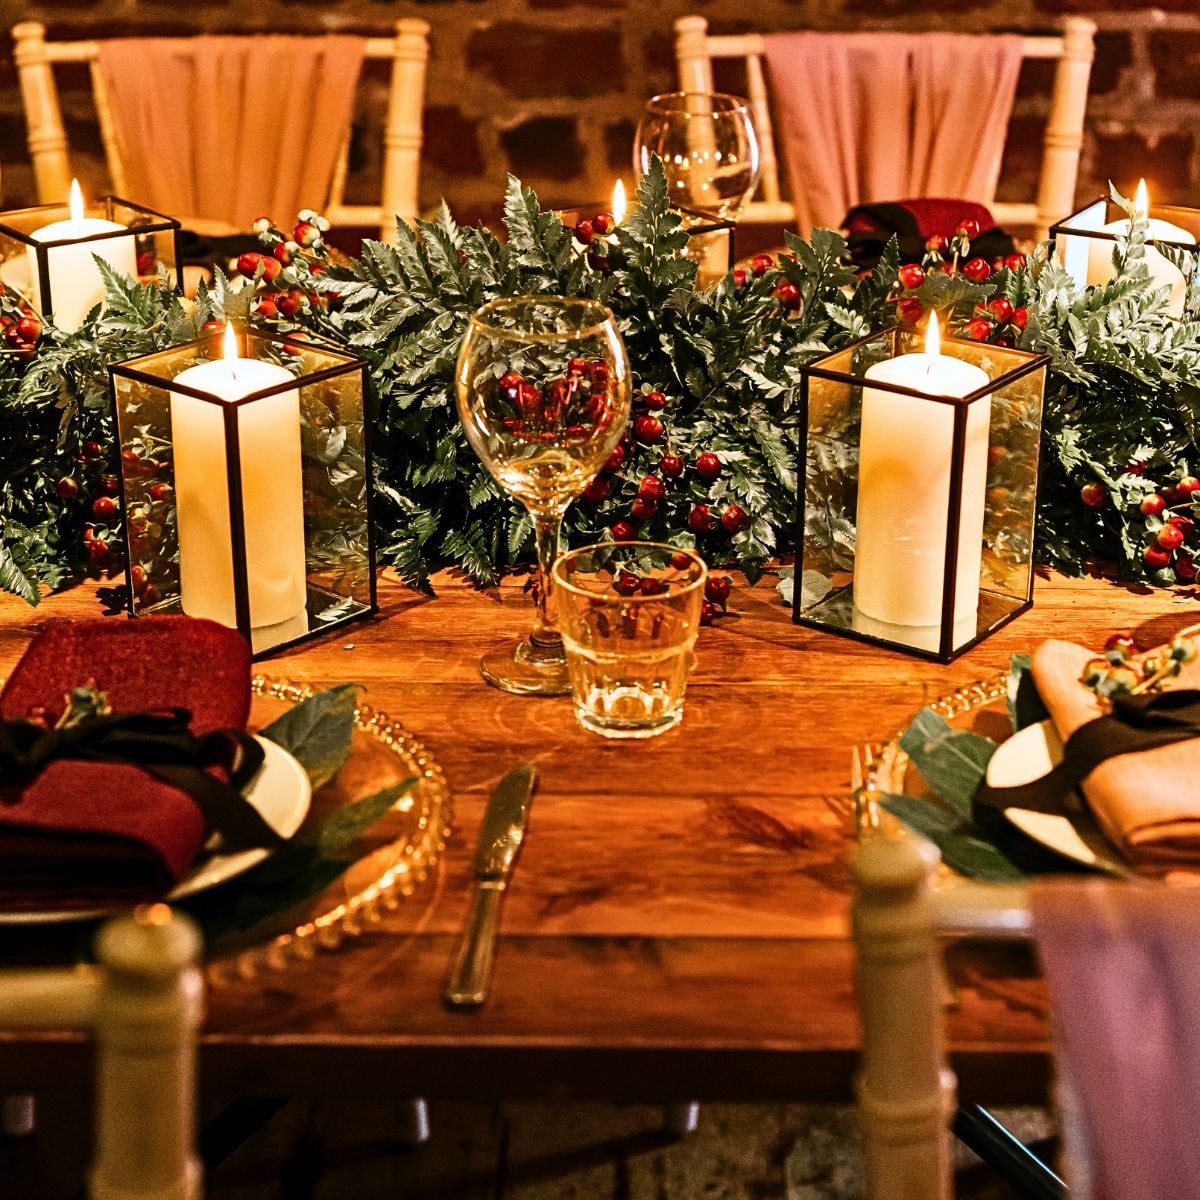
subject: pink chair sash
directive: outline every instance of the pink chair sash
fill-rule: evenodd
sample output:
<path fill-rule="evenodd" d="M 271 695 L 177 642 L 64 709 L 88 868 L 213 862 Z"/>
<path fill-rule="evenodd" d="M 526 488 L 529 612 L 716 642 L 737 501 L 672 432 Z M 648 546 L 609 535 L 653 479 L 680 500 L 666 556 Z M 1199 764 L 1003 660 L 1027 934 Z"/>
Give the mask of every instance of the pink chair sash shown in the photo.
<path fill-rule="evenodd" d="M 1060 1073 L 1076 1095 L 1094 1200 L 1157 1200 L 1200 1196 L 1200 1142 L 1194 1131 L 1200 1106 L 1200 889 L 1166 886 L 1117 885 L 1101 880 L 1040 881 L 1032 891 L 1034 932 L 1050 992 Z"/>
<path fill-rule="evenodd" d="M 366 43 L 359 37 L 240 36 L 222 37 L 116 39 L 100 43 L 99 66 L 109 100 L 130 199 L 172 216 L 220 221 L 242 230 L 263 214 L 288 227 L 302 207 L 321 208 L 326 204 L 337 159 L 349 127 Z"/>
<path fill-rule="evenodd" d="M 786 166 L 801 231 L 817 226 L 836 227 L 855 204 L 933 196 L 957 197 L 987 204 L 993 199 L 1022 56 L 1023 39 L 1014 35 L 992 35 L 800 32 L 768 35 L 763 39 L 780 130 L 779 149 Z"/>

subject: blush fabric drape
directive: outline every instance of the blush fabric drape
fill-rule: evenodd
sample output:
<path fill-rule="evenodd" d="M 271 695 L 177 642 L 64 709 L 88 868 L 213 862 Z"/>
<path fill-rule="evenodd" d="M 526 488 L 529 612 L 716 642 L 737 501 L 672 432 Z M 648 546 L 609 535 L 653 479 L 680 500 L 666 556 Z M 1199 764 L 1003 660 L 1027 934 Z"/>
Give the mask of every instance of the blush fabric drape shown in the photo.
<path fill-rule="evenodd" d="M 1038 881 L 1032 890 L 1033 929 L 1049 990 L 1054 1023 L 1059 1074 L 1074 1096 L 1075 1121 L 1064 1122 L 1069 1162 L 1086 1162 L 1070 1179 L 1072 1193 L 1095 1200 L 1161 1200 L 1165 1197 L 1200 1196 L 1200 1141 L 1194 1133 L 1200 1099 L 1200 888 L 1183 886 L 1119 884 L 1093 879 Z"/>
<path fill-rule="evenodd" d="M 994 195 L 1022 57 L 1023 39 L 1016 35 L 993 35 L 801 32 L 766 35 L 765 53 L 779 123 L 779 153 L 784 160 L 802 233 L 818 226 L 836 228 L 855 204 L 926 197 L 954 197 L 988 204 Z"/>
<path fill-rule="evenodd" d="M 323 208 L 341 147 L 349 128 L 365 47 L 364 39 L 352 37 L 206 36 L 190 38 L 130 38 L 100 42 L 98 65 L 108 98 L 130 199 L 183 220 L 200 219 L 242 230 L 264 215 L 289 228 L 300 208 Z"/>

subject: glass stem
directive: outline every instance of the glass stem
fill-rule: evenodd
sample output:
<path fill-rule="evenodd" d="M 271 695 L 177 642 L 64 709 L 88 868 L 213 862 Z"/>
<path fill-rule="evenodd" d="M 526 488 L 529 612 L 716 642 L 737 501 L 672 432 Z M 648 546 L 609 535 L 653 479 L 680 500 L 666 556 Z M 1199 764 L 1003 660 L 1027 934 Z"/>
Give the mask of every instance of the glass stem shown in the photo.
<path fill-rule="evenodd" d="M 539 574 L 537 590 L 537 618 L 532 640 L 536 644 L 558 646 L 561 640 L 556 624 L 552 568 L 559 554 L 561 530 L 563 513 L 531 513 L 533 518 Z"/>

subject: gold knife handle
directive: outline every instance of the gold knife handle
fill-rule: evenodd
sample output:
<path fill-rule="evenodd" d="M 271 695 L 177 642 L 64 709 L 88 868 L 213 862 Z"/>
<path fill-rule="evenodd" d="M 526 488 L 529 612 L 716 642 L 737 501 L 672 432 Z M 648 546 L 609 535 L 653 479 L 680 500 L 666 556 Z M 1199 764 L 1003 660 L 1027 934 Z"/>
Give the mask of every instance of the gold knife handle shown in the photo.
<path fill-rule="evenodd" d="M 445 994 L 447 1004 L 458 1007 L 477 1007 L 483 1004 L 487 996 L 492 970 L 495 946 L 505 882 L 500 880 L 490 880 L 477 883 L 466 927 L 460 942 Z"/>

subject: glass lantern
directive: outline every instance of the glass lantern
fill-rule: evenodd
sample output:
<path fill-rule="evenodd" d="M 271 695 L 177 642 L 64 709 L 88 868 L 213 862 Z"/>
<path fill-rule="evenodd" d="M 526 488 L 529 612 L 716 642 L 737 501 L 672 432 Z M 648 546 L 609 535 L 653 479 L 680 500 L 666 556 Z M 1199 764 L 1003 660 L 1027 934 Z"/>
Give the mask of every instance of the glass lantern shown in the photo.
<path fill-rule="evenodd" d="M 794 621 L 947 663 L 1031 606 L 1039 456 L 1047 356 L 950 337 L 927 347 L 922 331 L 893 327 L 825 356 L 803 368 L 800 445 Z"/>
<path fill-rule="evenodd" d="M 120 273 L 143 281 L 156 279 L 159 263 L 164 264 L 172 285 L 179 288 L 180 222 L 120 198 L 107 195 L 86 207 L 74 187 L 71 201 L 0 213 L 0 283 L 23 298 L 44 318 L 68 333 L 79 328 L 90 311 L 105 299 L 105 282 L 95 259 L 99 257 Z"/>
<path fill-rule="evenodd" d="M 1079 288 L 1107 283 L 1114 275 L 1113 256 L 1119 239 L 1128 237 L 1131 225 L 1129 214 L 1111 199 L 1100 199 L 1050 228 L 1055 258 Z M 1166 309 L 1169 316 L 1180 318 L 1184 312 L 1187 288 L 1183 272 L 1162 253 L 1161 248 L 1195 258 L 1200 237 L 1200 209 L 1148 203 L 1144 188 L 1140 188 L 1133 208 L 1148 218 L 1147 240 L 1155 244 L 1146 246 L 1145 261 L 1155 286 L 1172 288 Z"/>
<path fill-rule="evenodd" d="M 222 334 L 109 367 L 120 453 L 122 510 L 126 535 L 129 612 L 134 616 L 181 612 L 238 628 L 258 655 L 326 632 L 376 610 L 369 434 L 364 409 L 366 364 L 360 358 L 323 343 L 227 328 Z"/>

